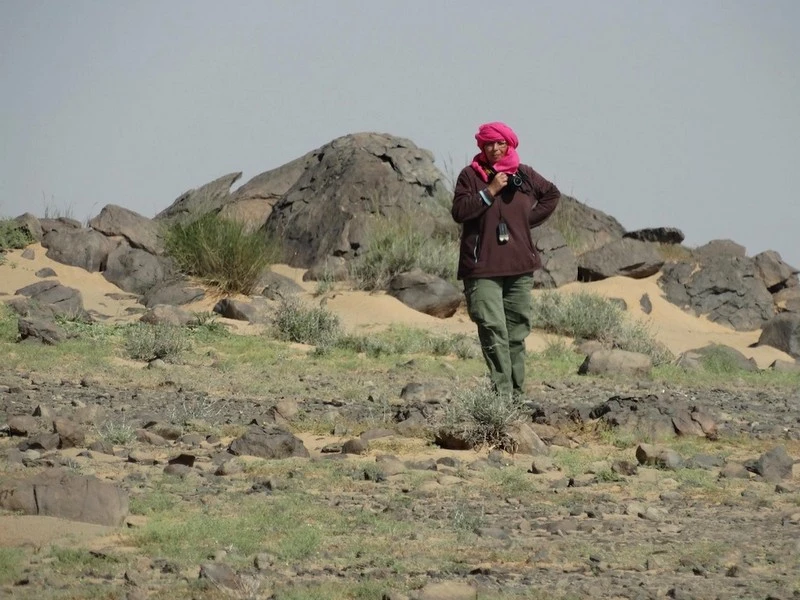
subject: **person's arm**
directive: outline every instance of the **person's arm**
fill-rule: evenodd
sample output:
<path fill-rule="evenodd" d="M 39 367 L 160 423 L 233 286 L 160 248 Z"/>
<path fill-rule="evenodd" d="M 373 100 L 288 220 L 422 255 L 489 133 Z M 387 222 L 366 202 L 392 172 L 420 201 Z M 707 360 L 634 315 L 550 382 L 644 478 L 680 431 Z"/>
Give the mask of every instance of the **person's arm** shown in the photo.
<path fill-rule="evenodd" d="M 495 194 L 501 190 L 493 193 L 492 188 L 498 187 L 499 183 L 480 187 L 476 186 L 476 178 L 468 171 L 469 167 L 461 172 L 456 183 L 451 213 L 455 222 L 462 223 L 480 217 L 495 201 Z"/>
<path fill-rule="evenodd" d="M 561 194 L 557 187 L 552 183 L 534 171 L 532 171 L 532 182 L 534 196 L 537 200 L 537 204 L 531 211 L 528 219 L 530 228 L 534 228 L 544 223 L 557 207 Z"/>

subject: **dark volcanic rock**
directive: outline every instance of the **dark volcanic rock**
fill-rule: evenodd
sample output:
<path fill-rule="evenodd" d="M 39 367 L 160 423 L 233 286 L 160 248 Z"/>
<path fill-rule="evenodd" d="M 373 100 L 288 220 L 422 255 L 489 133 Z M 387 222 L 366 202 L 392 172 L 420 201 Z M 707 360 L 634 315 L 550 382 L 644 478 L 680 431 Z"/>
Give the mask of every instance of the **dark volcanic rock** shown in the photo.
<path fill-rule="evenodd" d="M 654 242 L 664 244 L 680 244 L 684 241 L 685 237 L 682 231 L 676 228 L 668 227 L 659 227 L 657 228 L 647 228 L 625 233 L 622 237 L 648 242 Z"/>
<path fill-rule="evenodd" d="M 624 238 L 610 242 L 598 249 L 586 252 L 578 258 L 578 280 L 583 281 L 594 281 L 616 276 L 623 276 L 639 279 L 648 277 L 658 272 L 664 261 L 654 244 L 633 239 Z"/>
<path fill-rule="evenodd" d="M 167 208 L 157 214 L 153 220 L 164 222 L 167 226 L 177 223 L 185 225 L 208 213 L 216 213 L 230 200 L 230 187 L 242 176 L 241 171 L 225 175 L 196 189 L 192 189 L 182 194 Z"/>
<path fill-rule="evenodd" d="M 120 526 L 128 513 L 128 494 L 114 485 L 100 480 L 92 476 L 79 476 L 57 469 L 42 472 L 28 480 L 5 486 L 0 492 L 0 507 L 10 510 L 20 511 L 26 514 L 47 516 L 111 526 Z"/>
<path fill-rule="evenodd" d="M 131 247 L 141 249 L 154 254 L 162 254 L 165 246 L 162 237 L 162 225 L 135 212 L 116 205 L 111 204 L 104 207 L 98 215 L 89 221 L 89 225 L 95 230 L 109 236 L 121 236 L 125 238 Z"/>
<path fill-rule="evenodd" d="M 314 158 L 299 178 L 276 204 L 264 228 L 268 235 L 282 240 L 285 255 L 290 265 L 308 267 L 328 255 L 352 257 L 362 251 L 372 222 L 378 216 L 396 219 L 412 214 L 423 233 L 430 235 L 437 231 L 453 231 L 455 226 L 447 210 L 437 202 L 437 197 L 447 194 L 444 175 L 435 167 L 431 153 L 419 148 L 409 140 L 379 133 L 358 133 L 339 138 L 311 153 Z"/>
<path fill-rule="evenodd" d="M 42 245 L 47 249 L 46 256 L 60 263 L 82 268 L 90 272 L 105 271 L 109 253 L 115 249 L 120 242 L 111 239 L 99 232 L 88 229 L 80 228 L 61 231 L 54 230 L 45 234 L 42 240 Z"/>
<path fill-rule="evenodd" d="M 711 320 L 741 331 L 759 329 L 773 316 L 775 311 L 772 297 L 761 279 L 757 277 L 753 260 L 746 257 L 721 255 L 698 264 L 683 262 L 664 265 L 659 283 L 669 301 L 698 315 L 705 315 Z"/>
<path fill-rule="evenodd" d="M 578 264 L 577 259 L 573 251 L 568 245 L 562 234 L 552 226 L 546 224 L 531 230 L 531 237 L 535 247 L 539 250 L 543 268 L 534 272 L 534 288 L 556 288 L 578 280 Z"/>
<path fill-rule="evenodd" d="M 800 314 L 784 313 L 776 316 L 767 323 L 764 327 L 758 341 L 758 345 L 768 345 L 783 351 L 796 359 L 800 359 Z"/>
<path fill-rule="evenodd" d="M 233 454 L 254 456 L 271 459 L 276 459 L 292 457 L 309 457 L 308 451 L 300 440 L 289 432 L 276 427 L 263 427 L 251 426 L 243 436 L 232 441 L 228 450 Z"/>
<path fill-rule="evenodd" d="M 402 273 L 394 277 L 389 284 L 389 294 L 415 310 L 440 318 L 448 318 L 454 314 L 463 300 L 463 293 L 450 283 L 436 276 L 425 273 L 418 268 L 408 272 Z"/>

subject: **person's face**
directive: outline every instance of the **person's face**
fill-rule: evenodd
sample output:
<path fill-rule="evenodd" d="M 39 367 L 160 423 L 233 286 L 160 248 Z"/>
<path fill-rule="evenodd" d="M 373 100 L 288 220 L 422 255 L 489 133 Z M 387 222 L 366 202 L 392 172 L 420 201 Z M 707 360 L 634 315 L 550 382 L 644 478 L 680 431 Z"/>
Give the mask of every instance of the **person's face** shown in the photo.
<path fill-rule="evenodd" d="M 493 164 L 505 156 L 508 150 L 508 143 L 504 140 L 500 141 L 489 142 L 483 145 L 483 151 L 488 163 Z"/>

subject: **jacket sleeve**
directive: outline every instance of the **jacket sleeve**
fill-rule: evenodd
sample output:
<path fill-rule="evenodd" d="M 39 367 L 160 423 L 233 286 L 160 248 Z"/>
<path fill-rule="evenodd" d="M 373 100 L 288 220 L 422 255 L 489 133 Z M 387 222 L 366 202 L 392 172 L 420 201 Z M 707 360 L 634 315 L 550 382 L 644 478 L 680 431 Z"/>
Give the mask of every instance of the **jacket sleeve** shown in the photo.
<path fill-rule="evenodd" d="M 531 211 L 528 219 L 530 228 L 537 227 L 546 221 L 556 208 L 561 197 L 561 193 L 555 185 L 534 171 L 533 172 L 532 182 L 535 198 L 538 202 Z"/>
<path fill-rule="evenodd" d="M 456 223 L 462 223 L 480 217 L 489 207 L 494 202 L 494 198 L 485 187 L 478 188 L 476 184 L 476 177 L 469 172 L 470 166 L 461 171 L 457 180 L 455 188 L 451 212 L 452 216 Z"/>

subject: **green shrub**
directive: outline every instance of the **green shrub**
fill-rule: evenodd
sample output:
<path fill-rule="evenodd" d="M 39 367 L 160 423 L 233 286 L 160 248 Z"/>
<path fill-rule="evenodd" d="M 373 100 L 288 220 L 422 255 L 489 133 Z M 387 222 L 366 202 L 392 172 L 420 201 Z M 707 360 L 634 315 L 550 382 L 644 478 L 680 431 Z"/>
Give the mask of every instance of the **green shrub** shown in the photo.
<path fill-rule="evenodd" d="M 458 242 L 445 236 L 432 236 L 425 234 L 411 218 L 389 220 L 383 219 L 376 221 L 370 231 L 364 253 L 349 263 L 350 275 L 359 289 L 372 290 L 385 290 L 392 278 L 401 273 L 415 268 L 452 282 L 456 274 L 458 257 Z"/>
<path fill-rule="evenodd" d="M 726 375 L 737 374 L 742 371 L 741 359 L 734 350 L 723 345 L 713 344 L 704 349 L 700 358 L 700 363 L 704 369 L 708 372 L 719 375 Z"/>
<path fill-rule="evenodd" d="M 261 233 L 249 230 L 246 224 L 236 221 L 223 219 L 210 213 L 187 225 L 175 224 L 167 231 L 166 240 L 167 251 L 187 274 L 195 276 L 226 293 L 250 294 L 264 269 L 280 258 L 279 245 Z"/>
<path fill-rule="evenodd" d="M 547 291 L 533 299 L 533 326 L 546 331 L 579 339 L 591 339 L 610 342 L 609 336 L 620 328 L 624 315 L 623 310 L 617 305 L 598 295 L 586 292 L 571 294 L 563 294 L 553 291 Z"/>
<path fill-rule="evenodd" d="M 132 442 L 136 439 L 136 434 L 133 426 L 125 422 L 107 421 L 99 430 L 100 437 L 113 445 L 126 445 Z"/>
<path fill-rule="evenodd" d="M 549 332 L 582 340 L 597 340 L 609 346 L 625 350 L 647 354 L 655 365 L 664 364 L 672 360 L 672 354 L 650 334 L 648 327 L 640 322 L 631 320 L 622 308 L 613 302 L 596 294 L 585 292 L 573 294 L 563 294 L 553 291 L 547 291 L 533 298 L 533 327 Z"/>
<path fill-rule="evenodd" d="M 18 333 L 18 320 L 15 313 L 4 303 L 0 303 L 0 341 L 7 341 L 12 342 L 16 341 Z"/>
<path fill-rule="evenodd" d="M 446 411 L 444 427 L 452 431 L 458 431 L 467 441 L 475 446 L 486 445 L 492 447 L 511 448 L 511 441 L 508 434 L 509 426 L 522 417 L 523 406 L 519 398 L 495 393 L 487 381 L 479 386 L 456 391 L 454 398 Z"/>
<path fill-rule="evenodd" d="M 0 219 L 0 253 L 12 249 L 20 249 L 25 247 L 34 242 L 34 238 L 23 224 L 13 219 Z"/>
<path fill-rule="evenodd" d="M 24 566 L 26 562 L 24 552 L 21 548 L 0 548 L 0 585 L 5 585 L 13 583 L 21 574 Z"/>
<path fill-rule="evenodd" d="M 274 318 L 274 325 L 280 338 L 288 341 L 315 345 L 319 347 L 328 348 L 336 345 L 342 335 L 341 325 L 338 316 L 321 307 L 306 307 L 295 295 L 281 299 Z"/>
<path fill-rule="evenodd" d="M 155 325 L 139 323 L 128 327 L 124 333 L 124 346 L 130 358 L 137 360 L 149 361 L 160 359 L 169 361 L 177 358 L 190 347 L 188 335 L 184 328 L 171 325 Z"/>
<path fill-rule="evenodd" d="M 341 349 L 364 354 L 371 357 L 378 357 L 384 355 L 428 353 L 438 356 L 454 355 L 461 359 L 475 358 L 479 353 L 479 347 L 474 337 L 463 334 L 433 334 L 425 330 L 401 325 L 391 325 L 387 330 L 367 335 L 343 335 L 336 341 L 336 347 Z"/>

